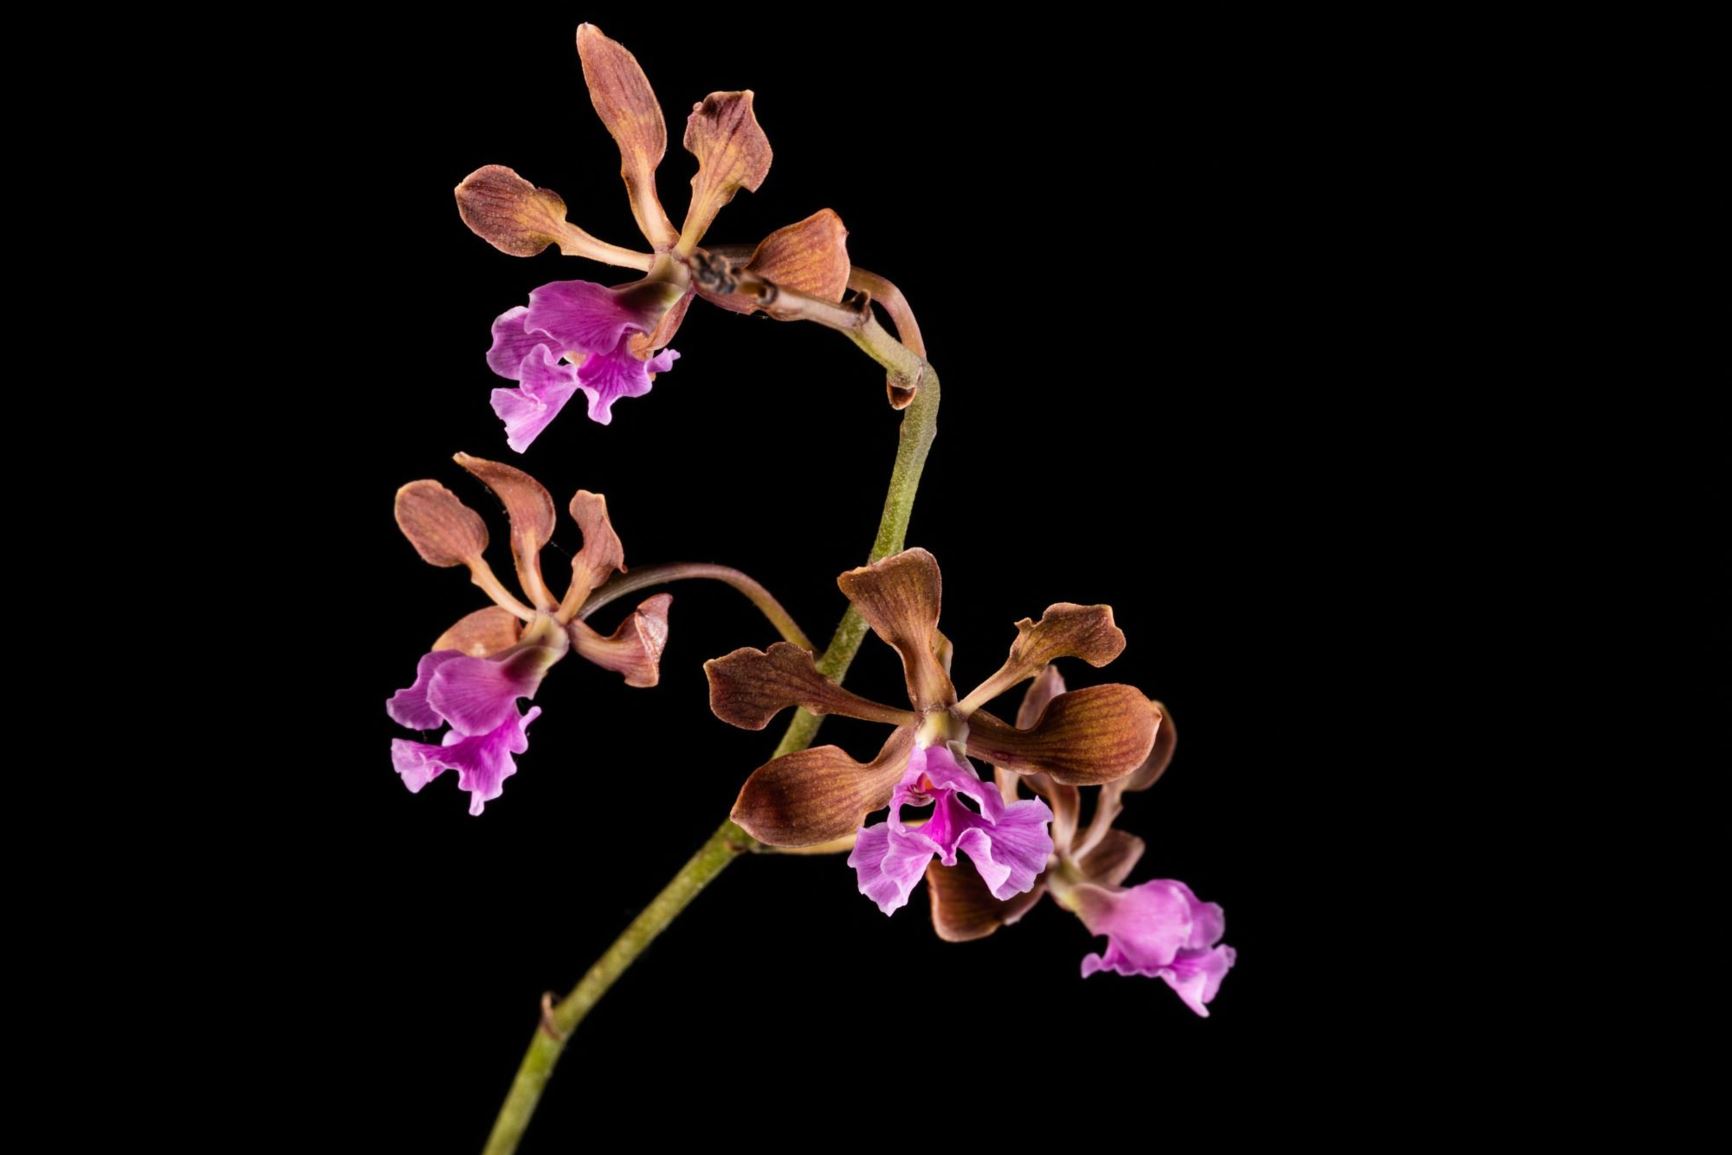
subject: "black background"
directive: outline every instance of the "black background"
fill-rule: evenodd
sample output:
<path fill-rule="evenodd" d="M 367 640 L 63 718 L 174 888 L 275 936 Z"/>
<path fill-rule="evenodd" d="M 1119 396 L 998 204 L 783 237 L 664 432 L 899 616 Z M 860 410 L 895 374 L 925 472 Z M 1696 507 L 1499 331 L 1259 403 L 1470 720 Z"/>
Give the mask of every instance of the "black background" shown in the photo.
<path fill-rule="evenodd" d="M 1426 740 L 1371 700 L 1405 677 L 1389 657 L 1432 629 L 1426 605 L 1403 592 L 1414 566 L 1399 473 L 1405 413 L 1365 442 L 1349 426 L 1383 417 L 1378 378 L 1399 368 L 1423 383 L 1425 363 L 1393 364 L 1377 269 L 1422 242 L 1409 231 L 1343 241 L 1343 211 L 1374 221 L 1406 177 L 1375 163 L 1395 126 L 1360 89 L 1285 53 L 1278 31 L 1120 29 L 1100 20 L 1005 22 L 950 34 L 865 8 L 846 26 L 735 10 L 699 16 L 601 9 L 332 33 L 306 75 L 334 116 L 298 144 L 324 163 L 303 194 L 323 242 L 283 258 L 320 271 L 332 297 L 320 331 L 308 334 L 346 398 L 324 426 L 348 603 L 326 623 L 345 640 L 323 709 L 348 740 L 297 783 L 330 826 L 302 851 L 318 884 L 302 982 L 344 1022 L 326 1040 L 331 1095 L 365 1144 L 416 1150 L 477 1150 L 528 1040 L 542 991 L 566 989 L 719 821 L 778 733 L 738 732 L 708 714 L 702 660 L 774 636 L 733 592 L 705 584 L 677 586 L 661 686 L 640 691 L 574 659 L 551 673 L 519 772 L 477 819 L 449 776 L 411 797 L 390 769 L 384 702 L 444 626 L 485 601 L 461 573 L 424 566 L 392 525 L 392 492 L 414 478 L 438 478 L 493 520 L 496 571 L 509 573 L 496 506 L 448 457 L 459 450 L 522 464 L 564 501 L 578 487 L 606 493 L 630 563 L 724 561 L 757 575 L 820 640 L 844 609 L 834 576 L 865 560 L 896 441 L 880 370 L 836 333 L 694 307 L 674 345 L 684 356 L 646 398 L 621 400 L 605 429 L 571 408 L 519 460 L 489 408 L 488 323 L 546 280 L 631 276 L 555 254 L 513 260 L 471 236 L 456 217 L 450 188 L 479 164 L 502 163 L 565 197 L 575 223 L 616 244 L 637 242 L 612 143 L 589 106 L 571 37 L 586 18 L 635 51 L 662 100 L 672 142 L 658 185 L 677 224 L 693 162 L 678 146 L 687 107 L 713 89 L 752 88 L 776 157 L 766 184 L 724 209 L 708 240 L 746 243 L 826 206 L 842 215 L 855 262 L 897 281 L 914 305 L 945 388 L 938 434 L 908 538 L 939 557 L 959 685 L 996 669 L 1020 619 L 1060 600 L 1111 603 L 1130 645 L 1108 670 L 1066 669 L 1072 685 L 1127 680 L 1168 703 L 1181 735 L 1173 768 L 1120 822 L 1150 844 L 1134 879 L 1177 877 L 1223 907 L 1239 960 L 1205 1022 L 1158 982 L 1076 974 L 1095 940 L 1050 903 L 986 942 L 947 946 L 931 934 L 923 891 L 890 920 L 859 895 L 843 859 L 745 858 L 700 897 L 579 1029 L 546 1096 L 525 1150 L 568 1150 L 603 1116 L 677 1133 L 745 1115 L 769 1135 L 794 1107 L 864 1126 L 881 1103 L 1002 1095 L 1018 1079 L 1066 1093 L 1277 1073 L 1294 1080 L 1344 1027 L 1376 946 L 1374 891 L 1389 883 L 1376 846 L 1403 837 L 1400 820 L 1341 821 L 1341 798 L 1368 790 L 1366 770 L 1412 757 Z M 901 691 L 895 655 L 868 638 L 849 685 L 890 701 Z M 832 719 L 820 738 L 868 755 L 882 731 Z M 558 575 L 577 535 L 564 523 L 545 562 Z"/>

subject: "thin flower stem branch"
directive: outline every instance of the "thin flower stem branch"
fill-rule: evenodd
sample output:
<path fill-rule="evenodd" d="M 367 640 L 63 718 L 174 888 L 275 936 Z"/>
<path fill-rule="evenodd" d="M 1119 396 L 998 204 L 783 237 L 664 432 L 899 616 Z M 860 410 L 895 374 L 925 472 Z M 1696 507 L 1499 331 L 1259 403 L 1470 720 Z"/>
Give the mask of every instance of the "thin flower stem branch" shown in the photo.
<path fill-rule="evenodd" d="M 719 581 L 735 589 L 753 603 L 788 642 L 815 653 L 816 648 L 787 611 L 762 584 L 739 570 L 719 565 L 700 563 L 675 563 L 642 568 L 615 578 L 589 596 L 576 615 L 584 619 L 611 602 L 653 586 L 681 580 L 706 579 Z"/>
<path fill-rule="evenodd" d="M 752 849 L 755 841 L 732 821 L 725 821 L 586 973 L 568 995 L 549 1010 L 534 1035 L 484 1148 L 484 1155 L 510 1155 L 515 1151 L 571 1033 L 613 984 L 688 904 L 738 856 Z M 929 367 L 915 357 L 920 390 L 903 414 L 898 451 L 870 560 L 877 561 L 901 550 L 925 461 L 935 435 L 940 383 Z M 816 667 L 840 683 L 863 639 L 866 627 L 859 613 L 850 606 Z M 822 719 L 797 709 L 775 751 L 776 757 L 810 746 Z M 651 571 L 646 570 L 631 576 L 640 579 Z"/>

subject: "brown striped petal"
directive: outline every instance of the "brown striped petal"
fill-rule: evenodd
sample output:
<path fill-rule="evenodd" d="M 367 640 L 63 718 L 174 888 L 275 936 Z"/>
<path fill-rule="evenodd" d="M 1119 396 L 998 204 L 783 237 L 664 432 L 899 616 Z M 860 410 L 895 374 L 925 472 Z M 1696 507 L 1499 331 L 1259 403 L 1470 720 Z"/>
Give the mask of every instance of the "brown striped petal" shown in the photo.
<path fill-rule="evenodd" d="M 1148 789 L 1160 778 L 1170 763 L 1176 748 L 1176 726 L 1162 702 L 1152 701 L 1150 705 L 1156 717 L 1157 728 L 1154 746 L 1145 762 L 1122 782 L 1122 791 L 1135 792 Z"/>
<path fill-rule="evenodd" d="M 713 93 L 693 106 L 683 140 L 684 147 L 696 157 L 700 167 L 692 179 L 692 197 L 679 239 L 678 252 L 691 254 L 721 209 L 742 187 L 754 192 L 761 185 L 772 163 L 770 143 L 756 119 L 751 90 Z"/>
<path fill-rule="evenodd" d="M 533 477 L 510 465 L 458 453 L 453 459 L 485 484 L 503 503 L 510 523 L 513 558 L 521 587 L 537 608 L 552 610 L 557 604 L 545 586 L 539 564 L 540 551 L 552 536 L 556 519 L 554 502 L 548 491 Z"/>
<path fill-rule="evenodd" d="M 595 110 L 620 149 L 623 177 L 640 231 L 658 252 L 671 248 L 678 237 L 658 198 L 654 173 L 666 151 L 667 133 L 662 113 L 648 79 L 633 54 L 589 23 L 578 27 L 576 41 L 585 80 Z"/>
<path fill-rule="evenodd" d="M 1124 635 L 1114 622 L 1111 607 L 1103 605 L 1085 606 L 1069 603 L 1058 603 L 1048 608 L 1038 622 L 1026 618 L 1016 624 L 1018 636 L 1011 648 L 1009 657 L 1000 670 L 969 694 L 958 708 L 965 716 L 1021 682 L 1040 673 L 1041 669 L 1059 658 L 1079 658 L 1094 667 L 1104 666 L 1120 654 L 1125 646 Z"/>
<path fill-rule="evenodd" d="M 642 688 L 655 686 L 659 680 L 659 659 L 668 638 L 668 612 L 673 596 L 663 593 L 647 599 L 609 636 L 604 637 L 581 620 L 572 620 L 566 627 L 575 651 L 590 662 L 623 675 L 627 685 Z"/>
<path fill-rule="evenodd" d="M 896 784 L 906 767 L 914 739 L 914 727 L 901 727 L 893 732 L 872 763 L 859 764 L 838 747 L 826 746 L 795 752 L 762 765 L 747 779 L 732 811 L 733 820 L 763 843 L 779 846 L 809 846 L 855 833 L 869 813 L 887 806 Z"/>
<path fill-rule="evenodd" d="M 926 870 L 933 926 L 939 937 L 945 941 L 960 942 L 983 938 L 993 933 L 1001 926 L 1014 924 L 1036 904 L 1045 892 L 1045 881 L 1037 881 L 1032 890 L 1007 900 L 994 898 L 977 871 L 968 865 L 947 868 L 934 859 Z"/>
<path fill-rule="evenodd" d="M 704 669 L 710 685 L 710 705 L 718 719 L 748 730 L 762 730 L 777 713 L 790 706 L 799 706 L 816 715 L 835 714 L 902 726 L 916 720 L 911 713 L 878 704 L 845 690 L 817 670 L 811 653 L 788 642 L 776 642 L 766 651 L 746 647 L 705 663 Z"/>
<path fill-rule="evenodd" d="M 457 650 L 474 657 L 488 657 L 499 653 L 517 644 L 523 625 L 512 613 L 498 606 L 490 606 L 466 615 L 441 635 L 430 647 L 432 651 Z"/>
<path fill-rule="evenodd" d="M 823 209 L 802 221 L 775 231 L 759 244 L 746 267 L 748 271 L 784 289 L 795 291 L 839 303 L 847 287 L 851 267 L 845 245 L 847 231 L 840 218 L 833 210 Z"/>
<path fill-rule="evenodd" d="M 1133 870 L 1147 847 L 1141 838 L 1117 829 L 1109 829 L 1097 845 L 1081 857 L 1077 865 L 1090 882 L 1107 887 L 1119 887 Z"/>
<path fill-rule="evenodd" d="M 565 604 L 574 608 L 596 588 L 607 581 L 615 572 L 625 572 L 622 543 L 612 526 L 604 496 L 580 489 L 571 500 L 568 510 L 580 528 L 584 544 L 572 561 L 572 587 L 566 595 Z"/>
<path fill-rule="evenodd" d="M 481 560 L 489 539 L 485 523 L 454 494 L 436 481 L 420 480 L 401 487 L 396 494 L 394 512 L 400 530 L 424 560 L 438 567 L 484 564 Z"/>
<path fill-rule="evenodd" d="M 970 754 L 1019 773 L 1048 772 L 1056 781 L 1073 785 L 1098 785 L 1127 776 L 1145 761 L 1154 743 L 1157 723 L 1147 698 L 1132 686 L 1113 684 L 1069 692 L 1053 698 L 1033 728 L 1012 728 L 982 709 L 971 716 L 967 746 Z"/>
<path fill-rule="evenodd" d="M 555 243 L 565 255 L 584 257 L 609 264 L 648 269 L 652 258 L 601 241 L 566 220 L 567 207 L 557 192 L 536 186 L 506 166 L 486 165 L 468 175 L 454 190 L 460 218 L 475 234 L 499 250 L 515 256 L 531 257 Z"/>
<path fill-rule="evenodd" d="M 900 652 L 911 702 L 921 711 L 955 703 L 955 691 L 936 654 L 937 628 L 941 604 L 941 575 L 934 556 L 916 547 L 867 566 L 848 571 L 838 578 L 839 586 L 877 635 Z"/>

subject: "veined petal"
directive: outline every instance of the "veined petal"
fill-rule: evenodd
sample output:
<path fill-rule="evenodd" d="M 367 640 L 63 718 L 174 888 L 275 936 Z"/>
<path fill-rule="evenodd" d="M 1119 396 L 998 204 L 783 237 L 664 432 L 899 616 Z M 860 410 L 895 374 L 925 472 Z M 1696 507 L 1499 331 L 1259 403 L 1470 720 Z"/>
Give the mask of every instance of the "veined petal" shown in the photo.
<path fill-rule="evenodd" d="M 841 300 L 847 287 L 850 269 L 845 243 L 847 232 L 838 214 L 826 208 L 795 224 L 775 230 L 759 244 L 745 267 L 748 271 L 778 286 L 834 302 Z"/>
<path fill-rule="evenodd" d="M 1110 941 L 1105 952 L 1086 956 L 1082 963 L 1083 978 L 1105 969 L 1121 974 L 1163 978 L 1195 1013 L 1207 1017 L 1206 1004 L 1215 997 L 1225 973 L 1237 959 L 1233 948 L 1215 945 L 1224 932 L 1224 917 L 1218 904 L 1200 902 L 1186 884 L 1172 880 L 1153 880 L 1127 890 L 1084 884 L 1071 891 L 1076 911 L 1092 933 L 1106 935 Z"/>
<path fill-rule="evenodd" d="M 733 808 L 732 819 L 761 842 L 777 846 L 808 846 L 847 836 L 862 826 L 866 814 L 886 806 L 903 772 L 914 740 L 913 728 L 904 726 L 893 732 L 872 763 L 859 764 L 836 746 L 823 746 L 789 754 L 761 766 L 747 779 Z"/>
<path fill-rule="evenodd" d="M 555 243 L 565 255 L 585 257 L 611 264 L 647 269 L 654 258 L 602 242 L 566 220 L 567 208 L 561 197 L 551 190 L 535 186 L 506 166 L 486 165 L 468 175 L 454 190 L 461 219 L 474 233 L 498 249 L 514 256 L 531 257 Z"/>
<path fill-rule="evenodd" d="M 509 465 L 458 453 L 453 459 L 485 484 L 504 504 L 511 529 L 512 548 L 517 573 L 523 589 L 539 609 L 553 609 L 558 603 L 547 591 L 539 565 L 539 552 L 551 538 L 556 520 L 554 503 L 546 488 L 528 474 Z"/>
<path fill-rule="evenodd" d="M 607 425 L 611 423 L 611 406 L 619 398 L 646 395 L 654 385 L 650 374 L 666 371 L 680 354 L 671 349 L 664 350 L 650 362 L 640 360 L 629 351 L 628 342 L 623 342 L 612 352 L 595 354 L 587 358 L 577 370 L 578 386 L 588 397 L 587 416 L 598 424 Z"/>
<path fill-rule="evenodd" d="M 1099 843 L 1078 860 L 1077 866 L 1090 881 L 1107 888 L 1120 887 L 1145 852 L 1146 846 L 1141 838 L 1118 829 L 1108 829 Z"/>
<path fill-rule="evenodd" d="M 488 541 L 487 529 L 480 516 L 466 506 L 450 491 L 436 481 L 420 480 L 405 485 L 397 491 L 394 506 L 395 517 L 400 530 L 424 560 L 438 567 L 474 566 L 480 562 Z"/>
<path fill-rule="evenodd" d="M 768 173 L 773 156 L 767 137 L 756 120 L 752 91 L 715 92 L 693 106 L 683 139 L 684 147 L 696 157 L 700 167 L 692 179 L 692 197 L 679 239 L 678 252 L 688 255 L 701 240 L 721 208 L 727 204 L 741 187 L 755 192 Z"/>
<path fill-rule="evenodd" d="M 387 713 L 397 723 L 408 728 L 425 730 L 438 729 L 445 721 L 428 702 L 427 691 L 435 672 L 447 662 L 464 655 L 455 648 L 445 649 L 437 648 L 419 658 L 415 680 L 411 686 L 397 691 L 387 702 Z"/>
<path fill-rule="evenodd" d="M 1003 666 L 964 699 L 959 708 L 965 716 L 1021 682 L 1036 676 L 1053 661 L 1067 657 L 1079 658 L 1095 667 L 1103 666 L 1121 654 L 1125 644 L 1124 635 L 1114 622 L 1111 607 L 1103 605 L 1085 606 L 1069 603 L 1058 603 L 1048 608 L 1038 623 L 1026 618 L 1016 624 L 1018 635 Z"/>
<path fill-rule="evenodd" d="M 1000 927 L 1014 924 L 1036 904 L 1045 892 L 1045 883 L 1039 882 L 1029 891 L 1006 900 L 995 899 L 978 871 L 949 868 L 929 862 L 926 871 L 934 930 L 942 940 L 953 942 L 969 941 L 989 936 Z"/>
<path fill-rule="evenodd" d="M 524 359 L 540 348 L 547 348 L 556 362 L 563 350 L 552 347 L 558 343 L 551 334 L 529 327 L 527 321 L 529 310 L 523 305 L 508 310 L 496 317 L 491 329 L 492 343 L 486 356 L 488 366 L 496 375 L 513 380 L 520 380 L 520 367 Z"/>
<path fill-rule="evenodd" d="M 893 850 L 899 839 L 928 847 L 945 866 L 956 866 L 959 852 L 968 854 L 990 893 L 1002 900 L 1032 889 L 1054 848 L 1046 827 L 1052 816 L 1045 803 L 1036 799 L 1006 803 L 996 784 L 981 781 L 966 760 L 959 760 L 947 746 L 916 747 L 892 796 L 887 824 Z M 934 811 L 923 827 L 909 828 L 900 814 L 904 805 L 924 805 L 930 802 Z M 960 793 L 975 799 L 980 806 L 979 815 L 965 808 L 957 798 Z"/>
<path fill-rule="evenodd" d="M 516 699 L 533 697 L 547 671 L 563 654 L 560 648 L 542 645 L 523 645 L 497 660 L 458 656 L 442 663 L 433 671 L 426 693 L 427 702 L 459 735 L 470 736 L 492 732 L 517 712 Z"/>
<path fill-rule="evenodd" d="M 977 817 L 956 841 L 957 849 L 969 856 L 994 898 L 1007 899 L 1030 890 L 1045 869 L 1054 846 L 1047 827 L 1053 815 L 1041 800 L 1025 800 L 1008 805 L 1001 816 L 988 827 Z"/>
<path fill-rule="evenodd" d="M 433 644 L 433 651 L 448 650 L 457 651 L 472 657 L 488 657 L 497 655 L 517 644 L 521 633 L 521 622 L 510 612 L 498 606 L 490 606 L 466 615 L 442 634 Z"/>
<path fill-rule="evenodd" d="M 611 636 L 604 637 L 580 620 L 574 620 L 567 625 L 573 648 L 578 655 L 599 666 L 622 674 L 627 685 L 640 688 L 654 687 L 659 681 L 659 659 L 668 638 L 668 611 L 673 597 L 669 593 L 655 595 L 641 603 Z"/>
<path fill-rule="evenodd" d="M 1075 785 L 1098 785 L 1128 775 L 1146 759 L 1154 743 L 1158 722 L 1141 692 L 1127 685 L 1103 685 L 1070 692 L 1054 697 L 1033 728 L 1012 728 L 982 709 L 970 716 L 969 751 L 999 766 L 1024 773 L 1044 770 L 1059 782 Z"/>
<path fill-rule="evenodd" d="M 448 768 L 459 773 L 459 788 L 471 793 L 470 815 L 481 815 L 485 803 L 501 795 L 503 781 L 517 771 L 513 755 L 527 752 L 526 728 L 542 713 L 539 707 L 533 707 L 525 714 L 511 716 L 495 729 L 485 734 L 462 736 L 449 731 L 442 746 L 396 739 L 392 743 L 393 764 L 408 789 L 414 794 Z"/>
<path fill-rule="evenodd" d="M 903 726 L 917 720 L 910 712 L 883 706 L 847 691 L 817 671 L 812 654 L 788 642 L 776 642 L 767 651 L 744 647 L 704 664 L 709 683 L 711 709 L 719 719 L 744 729 L 762 730 L 777 713 L 790 706 L 797 706 L 819 715 L 834 714 Z"/>
<path fill-rule="evenodd" d="M 644 236 L 658 252 L 672 247 L 678 237 L 657 196 L 654 173 L 666 150 L 666 128 L 660 107 L 641 66 L 629 51 L 603 34 L 593 24 L 580 25 L 576 39 L 585 80 L 594 107 L 621 151 L 622 173 L 634 216 Z"/>
<path fill-rule="evenodd" d="M 579 527 L 583 544 L 572 560 L 572 585 L 565 598 L 565 604 L 575 611 L 593 590 L 603 584 L 614 574 L 626 571 L 623 556 L 623 545 L 612 525 L 604 495 L 580 489 L 572 498 L 567 509 Z"/>
<path fill-rule="evenodd" d="M 1155 743 L 1143 764 L 1122 782 L 1122 790 L 1132 792 L 1146 790 L 1158 780 L 1170 763 L 1176 748 L 1176 725 L 1162 702 L 1150 701 L 1151 708 L 1156 716 L 1157 724 Z"/>
<path fill-rule="evenodd" d="M 610 353 L 620 346 L 628 332 L 648 333 L 656 329 L 663 315 L 678 301 L 684 290 L 668 282 L 643 280 L 612 287 L 581 280 L 551 282 L 532 290 L 523 323 L 527 331 L 546 332 L 558 352 Z"/>
<path fill-rule="evenodd" d="M 889 915 L 906 904 L 911 893 L 935 853 L 928 843 L 894 832 L 886 823 L 878 823 L 860 830 L 847 863 L 856 870 L 859 890 L 874 902 L 884 914 Z"/>
<path fill-rule="evenodd" d="M 509 447 L 520 453 L 524 452 L 568 402 L 578 388 L 577 367 L 559 362 L 548 345 L 540 345 L 523 359 L 517 372 L 522 384 L 517 389 L 494 389 L 491 395 L 491 407 L 504 424 Z"/>
<path fill-rule="evenodd" d="M 935 652 L 941 601 L 941 575 L 935 558 L 924 549 L 914 548 L 867 566 L 851 570 L 839 576 L 838 585 L 878 636 L 900 653 L 911 702 L 921 711 L 955 703 L 955 692 Z"/>

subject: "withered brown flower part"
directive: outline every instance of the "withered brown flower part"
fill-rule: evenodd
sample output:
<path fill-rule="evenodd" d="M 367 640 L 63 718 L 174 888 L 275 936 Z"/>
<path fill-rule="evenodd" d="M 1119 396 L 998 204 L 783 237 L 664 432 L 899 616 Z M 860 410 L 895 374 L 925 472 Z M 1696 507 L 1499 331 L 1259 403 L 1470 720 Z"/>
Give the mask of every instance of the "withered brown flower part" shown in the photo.
<path fill-rule="evenodd" d="M 1008 726 L 981 708 L 1001 693 L 1040 674 L 1055 657 L 1076 657 L 1099 667 L 1118 655 L 1125 643 L 1108 606 L 1054 605 L 1038 620 L 1018 623 L 1018 636 L 1003 667 L 960 700 L 941 654 L 948 647 L 938 630 L 942 577 L 933 555 L 918 547 L 842 575 L 837 583 L 874 632 L 901 655 L 909 699 L 909 709 L 875 703 L 843 689 L 817 671 L 810 655 L 782 643 L 765 650 L 744 648 L 707 663 L 713 713 L 728 723 L 756 730 L 789 705 L 896 726 L 877 759 L 861 764 L 835 746 L 824 746 L 771 761 L 748 777 L 734 808 L 733 819 L 760 840 L 782 846 L 814 845 L 857 830 L 870 812 L 887 806 L 914 750 L 946 745 L 957 755 L 975 754 L 1015 774 L 1040 774 L 1067 786 L 1113 782 L 1139 769 L 1155 746 L 1162 713 L 1132 686 L 1110 685 L 1051 695 L 1036 713 Z"/>

